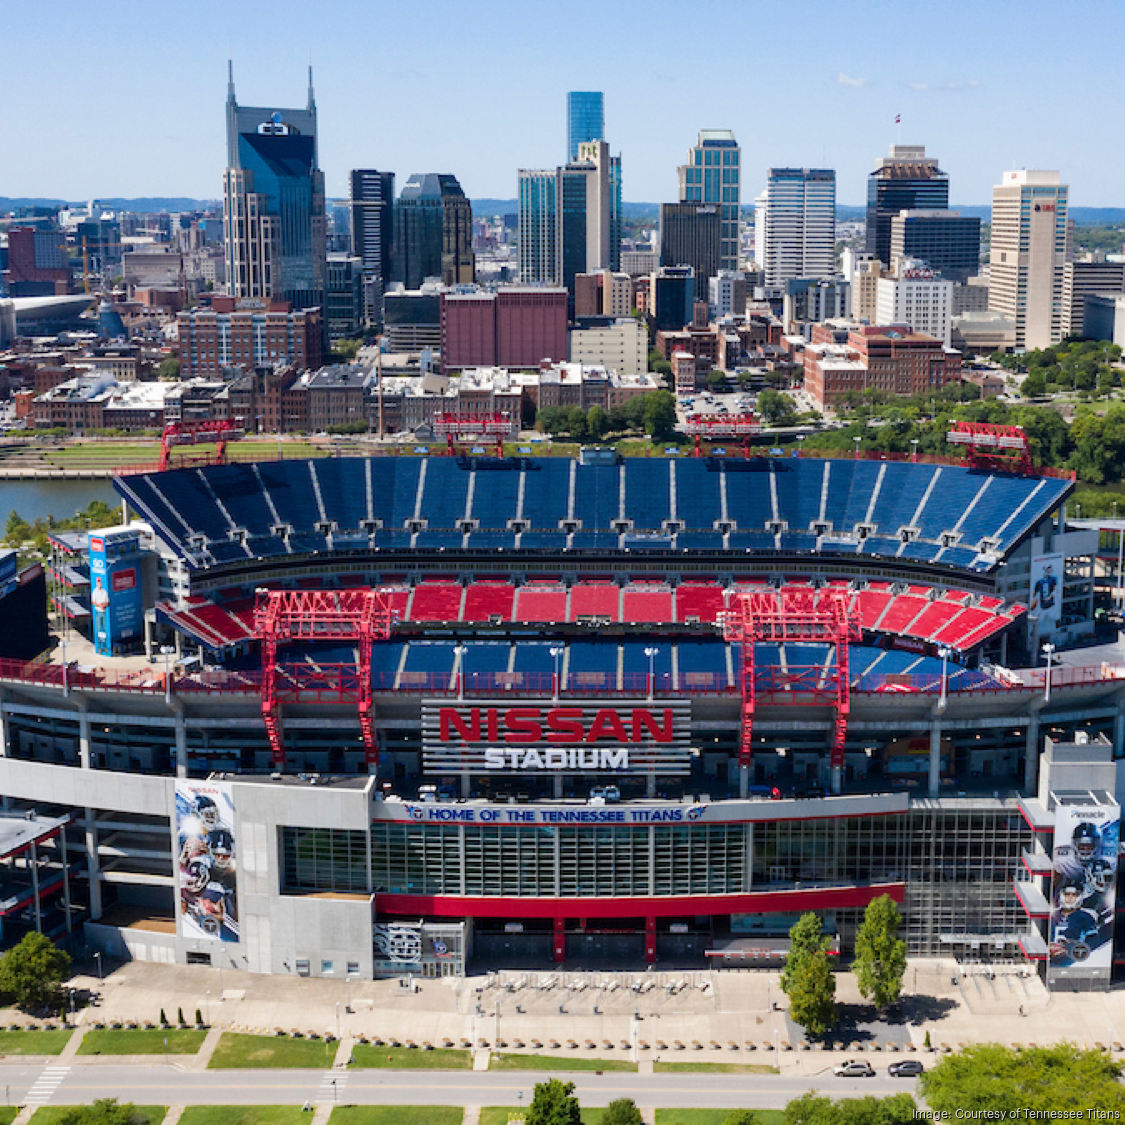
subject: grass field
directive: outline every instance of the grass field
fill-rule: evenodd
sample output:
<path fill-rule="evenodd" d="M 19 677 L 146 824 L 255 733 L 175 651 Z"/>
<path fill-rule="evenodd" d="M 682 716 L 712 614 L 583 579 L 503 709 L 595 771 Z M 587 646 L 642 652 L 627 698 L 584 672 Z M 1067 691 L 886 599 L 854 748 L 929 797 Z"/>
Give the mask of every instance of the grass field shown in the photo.
<path fill-rule="evenodd" d="M 357 1044 L 353 1047 L 352 1056 L 354 1066 L 361 1068 L 427 1069 L 467 1070 L 472 1068 L 471 1054 L 468 1050 L 442 1049 L 425 1050 L 399 1047 L 376 1047 L 369 1044 Z"/>
<path fill-rule="evenodd" d="M 637 1072 L 637 1064 L 624 1059 L 593 1058 L 584 1056 L 570 1057 L 561 1057 L 541 1055 L 533 1055 L 501 1054 L 493 1053 L 490 1059 L 489 1070 L 516 1070 L 561 1072 L 570 1071 L 614 1071 Z"/>
<path fill-rule="evenodd" d="M 526 1115 L 527 1107 L 486 1107 L 481 1110 L 480 1125 L 507 1125 L 510 1117 L 514 1116 L 518 1118 Z M 581 1120 L 584 1125 L 600 1125 L 605 1113 L 605 1109 L 597 1108 L 582 1108 L 581 1113 Z"/>
<path fill-rule="evenodd" d="M 265 1106 L 216 1106 L 188 1106 L 180 1118 L 181 1125 L 307 1125 L 311 1118 L 310 1114 L 303 1112 L 300 1106 L 281 1105 Z"/>
<path fill-rule="evenodd" d="M 67 446 L 47 448 L 42 451 L 48 461 L 61 467 L 76 468 L 114 467 L 123 465 L 153 463 L 159 460 L 161 447 L 159 442 L 126 442 L 100 441 L 96 442 L 82 442 Z M 230 443 L 227 448 L 228 461 L 277 460 L 278 446 L 276 440 L 240 443 Z M 283 459 L 302 459 L 330 456 L 328 446 L 315 446 L 306 441 L 286 441 L 280 443 Z M 193 459 L 214 456 L 215 446 L 211 444 L 200 444 L 195 446 L 178 447 L 173 459 L 181 454 Z"/>
<path fill-rule="evenodd" d="M 9 1107 L 0 1107 L 0 1125 L 10 1125 L 19 1112 L 19 1107 Z"/>
<path fill-rule="evenodd" d="M 329 1120 L 331 1125 L 460 1125 L 463 1119 L 463 1111 L 460 1107 L 437 1106 L 347 1106 L 334 1109 Z"/>
<path fill-rule="evenodd" d="M 222 1036 L 208 1064 L 209 1069 L 242 1068 L 321 1068 L 331 1065 L 335 1058 L 336 1044 L 322 1041 L 226 1032 Z"/>
<path fill-rule="evenodd" d="M 9 1055 L 56 1055 L 61 1052 L 73 1033 L 71 1028 L 52 1031 L 0 1031 L 0 1056 Z"/>
<path fill-rule="evenodd" d="M 778 1067 L 766 1064 L 725 1063 L 687 1062 L 670 1062 L 656 1061 L 654 1065 L 654 1073 L 664 1072 L 673 1073 L 677 1072 L 718 1073 L 773 1074 L 779 1073 Z"/>
<path fill-rule="evenodd" d="M 732 1111 L 720 1109 L 669 1109 L 657 1108 L 655 1116 L 656 1125 L 721 1125 Z M 759 1109 L 754 1111 L 760 1125 L 784 1125 L 784 1112 L 780 1110 L 763 1110 Z"/>
<path fill-rule="evenodd" d="M 78 1055 L 129 1055 L 194 1054 L 198 1052 L 207 1034 L 204 1030 L 170 1029 L 108 1029 L 87 1031 L 78 1050 Z"/>
<path fill-rule="evenodd" d="M 54 1125 L 68 1112 L 77 1107 L 71 1106 L 43 1106 L 36 1110 L 31 1119 L 32 1125 Z M 151 1125 L 159 1125 L 168 1111 L 165 1106 L 153 1106 L 137 1105 L 133 1108 Z M 12 1118 L 0 1118 L 0 1121 L 9 1122 Z"/>

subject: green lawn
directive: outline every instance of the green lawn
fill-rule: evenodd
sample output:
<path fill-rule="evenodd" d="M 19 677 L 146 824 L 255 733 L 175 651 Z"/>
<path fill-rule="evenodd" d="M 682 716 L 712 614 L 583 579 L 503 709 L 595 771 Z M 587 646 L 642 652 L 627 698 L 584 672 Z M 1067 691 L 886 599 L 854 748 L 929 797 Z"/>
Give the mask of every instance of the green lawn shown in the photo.
<path fill-rule="evenodd" d="M 59 1054 L 68 1040 L 74 1033 L 74 1029 L 69 1026 L 53 1032 L 0 1032 L 0 1055 L 13 1054 Z"/>
<path fill-rule="evenodd" d="M 333 1110 L 330 1119 L 330 1125 L 460 1125 L 463 1119 L 463 1111 L 460 1107 L 438 1106 L 343 1106 Z"/>
<path fill-rule="evenodd" d="M 502 1054 L 492 1053 L 490 1061 L 490 1070 L 521 1070 L 562 1072 L 567 1071 L 618 1071 L 637 1072 L 637 1065 L 625 1059 L 609 1059 L 590 1057 L 582 1055 L 572 1056 L 561 1056 Z"/>
<path fill-rule="evenodd" d="M 52 1031 L 0 1031 L 0 1055 L 56 1055 L 61 1052 L 73 1033 L 70 1028 Z"/>
<path fill-rule="evenodd" d="M 482 1107 L 480 1118 L 480 1125 L 507 1125 L 509 1118 L 514 1116 L 518 1119 L 522 1116 L 526 1116 L 527 1107 Z M 600 1125 L 605 1113 L 603 1108 L 581 1108 L 581 1120 L 584 1125 Z"/>
<path fill-rule="evenodd" d="M 0 1107 L 0 1125 L 10 1125 L 19 1112 L 19 1107 Z"/>
<path fill-rule="evenodd" d="M 355 1044 L 352 1052 L 353 1066 L 365 1068 L 469 1070 L 473 1067 L 471 1053 L 467 1050 L 437 1048 L 432 1050 L 415 1049 L 400 1047 L 376 1047 L 369 1044 Z"/>
<path fill-rule="evenodd" d="M 198 1052 L 207 1034 L 205 1030 L 171 1029 L 94 1029 L 86 1033 L 78 1050 L 78 1055 L 130 1055 L 193 1054 Z"/>
<path fill-rule="evenodd" d="M 71 1106 L 44 1106 L 36 1110 L 31 1120 L 33 1125 L 54 1125 L 68 1112 L 77 1107 Z M 167 1112 L 167 1107 L 161 1106 L 153 1106 L 137 1105 L 133 1108 L 151 1125 L 160 1125 Z M 8 1122 L 13 1119 L 5 1117 L 0 1120 Z"/>
<path fill-rule="evenodd" d="M 764 1064 L 690 1062 L 674 1062 L 655 1061 L 654 1066 L 654 1072 L 688 1072 L 713 1073 L 778 1074 L 779 1070 L 775 1066 Z"/>
<path fill-rule="evenodd" d="M 312 1115 L 302 1111 L 300 1106 L 281 1105 L 249 1106 L 192 1106 L 185 1109 L 180 1119 L 181 1125 L 307 1125 Z"/>
<path fill-rule="evenodd" d="M 209 1069 L 234 1068 L 281 1068 L 288 1067 L 321 1068 L 333 1065 L 337 1044 L 322 1041 L 226 1032 L 222 1036 L 208 1064 Z"/>
<path fill-rule="evenodd" d="M 723 1125 L 724 1120 L 732 1111 L 723 1109 L 668 1109 L 658 1108 L 655 1115 L 656 1125 Z M 784 1110 L 754 1110 L 760 1125 L 784 1125 Z"/>

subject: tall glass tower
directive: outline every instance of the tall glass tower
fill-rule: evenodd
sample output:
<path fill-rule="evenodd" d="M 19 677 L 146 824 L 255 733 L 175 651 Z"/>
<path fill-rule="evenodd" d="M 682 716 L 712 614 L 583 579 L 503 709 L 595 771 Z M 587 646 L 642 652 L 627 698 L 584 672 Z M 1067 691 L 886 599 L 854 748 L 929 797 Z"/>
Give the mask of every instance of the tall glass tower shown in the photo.
<path fill-rule="evenodd" d="M 949 176 L 940 169 L 936 158 L 926 156 L 924 146 L 893 145 L 889 158 L 883 158 L 876 170 L 869 175 L 866 220 L 866 251 L 875 255 L 884 265 L 890 265 L 892 220 L 903 210 L 943 210 L 948 208 L 949 194 Z"/>
<path fill-rule="evenodd" d="M 604 96 L 602 92 L 582 91 L 568 92 L 567 101 L 568 161 L 574 161 L 578 158 L 579 145 L 585 142 L 604 140 Z"/>
<path fill-rule="evenodd" d="M 678 169 L 680 203 L 714 204 L 720 206 L 720 270 L 738 270 L 739 253 L 740 149 L 732 130 L 701 130 L 696 147 L 689 150 L 687 163 Z"/>
<path fill-rule="evenodd" d="M 232 67 L 229 73 L 226 111 L 228 156 L 224 180 L 224 228 L 229 293 L 236 298 L 290 301 L 294 309 L 324 307 L 326 276 L 326 222 L 324 174 L 318 169 L 316 125 L 317 119 L 310 66 L 307 107 L 302 110 L 240 106 L 236 101 Z"/>

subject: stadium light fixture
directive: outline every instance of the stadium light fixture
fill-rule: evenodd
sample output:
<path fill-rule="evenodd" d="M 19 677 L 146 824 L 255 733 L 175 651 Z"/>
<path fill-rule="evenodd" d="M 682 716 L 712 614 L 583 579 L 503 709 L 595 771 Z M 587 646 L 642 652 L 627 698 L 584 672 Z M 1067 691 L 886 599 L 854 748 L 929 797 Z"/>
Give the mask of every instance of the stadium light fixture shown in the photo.
<path fill-rule="evenodd" d="M 564 650 L 561 645 L 550 646 L 549 650 L 554 662 L 554 674 L 553 679 L 554 697 L 557 701 L 560 691 L 560 659 Z"/>
<path fill-rule="evenodd" d="M 654 695 L 654 661 L 655 657 L 660 651 L 658 647 L 652 646 L 646 646 L 644 652 L 648 660 L 648 697 L 651 701 Z"/>
<path fill-rule="evenodd" d="M 941 687 L 939 703 L 939 712 L 944 712 L 947 704 L 948 680 L 947 665 L 953 650 L 947 646 L 943 646 L 937 650 L 942 662 L 941 683 Z"/>
<path fill-rule="evenodd" d="M 1049 642 L 1042 645 L 1042 650 L 1046 656 L 1047 665 L 1045 681 L 1044 704 L 1049 704 L 1051 692 L 1052 662 L 1053 655 L 1056 650 L 1056 646 Z"/>

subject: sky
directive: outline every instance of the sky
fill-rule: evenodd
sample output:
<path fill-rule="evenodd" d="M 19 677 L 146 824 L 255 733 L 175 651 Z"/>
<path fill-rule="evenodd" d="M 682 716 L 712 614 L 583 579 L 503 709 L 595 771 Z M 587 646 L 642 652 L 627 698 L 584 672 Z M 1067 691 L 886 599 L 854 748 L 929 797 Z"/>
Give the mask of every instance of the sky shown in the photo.
<path fill-rule="evenodd" d="M 234 61 L 237 96 L 243 105 L 303 107 L 309 60 L 314 68 L 322 168 L 330 197 L 346 197 L 348 170 L 359 167 L 394 171 L 398 188 L 415 172 L 452 172 L 471 198 L 514 198 L 519 168 L 554 167 L 566 158 L 566 91 L 604 90 L 607 141 L 621 157 L 626 201 L 674 201 L 677 169 L 702 128 L 733 128 L 743 152 L 742 203 L 752 203 L 772 166 L 827 167 L 837 171 L 837 203 L 863 205 L 868 174 L 893 143 L 924 144 L 950 176 L 952 204 L 986 205 L 1003 171 L 1021 167 L 1060 170 L 1073 207 L 1125 207 L 1125 129 L 1118 53 L 1125 34 L 1125 4 L 1118 0 L 897 0 L 788 0 L 713 0 L 699 6 L 670 0 L 427 0 L 372 3 L 366 0 L 199 0 L 177 7 L 123 0 L 107 8 L 66 0 L 42 7 L 25 0 L 5 0 L 3 109 L 0 113 L 0 196 L 78 199 L 153 196 L 219 197 L 224 160 L 227 57 Z"/>

